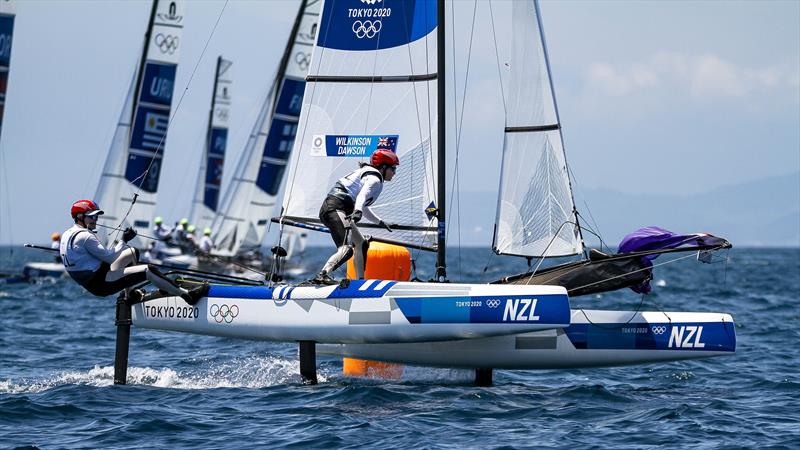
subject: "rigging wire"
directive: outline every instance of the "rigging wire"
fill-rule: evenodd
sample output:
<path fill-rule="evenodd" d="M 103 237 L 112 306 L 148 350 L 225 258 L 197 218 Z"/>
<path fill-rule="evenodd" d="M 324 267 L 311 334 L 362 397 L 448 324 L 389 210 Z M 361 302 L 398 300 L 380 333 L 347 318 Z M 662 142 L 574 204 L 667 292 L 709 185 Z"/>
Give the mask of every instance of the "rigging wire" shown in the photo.
<path fill-rule="evenodd" d="M 640 301 L 637 307 L 632 313 L 629 319 L 623 323 L 611 326 L 606 326 L 599 324 L 593 322 L 588 316 L 583 308 L 580 308 L 580 310 L 583 315 L 590 324 L 598 328 L 612 330 L 619 329 L 629 324 L 636 316 L 640 312 L 647 294 L 641 293 Z"/>
<path fill-rule="evenodd" d="M 455 45 L 457 41 L 455 34 L 455 17 L 454 2 L 450 2 L 453 26 L 451 28 L 452 43 L 453 75 L 453 79 L 454 93 L 453 98 L 454 110 L 459 119 L 455 121 L 456 131 L 456 136 L 454 170 L 454 174 L 453 183 L 451 191 L 450 204 L 453 204 L 453 197 L 456 197 L 457 207 L 450 209 L 448 220 L 451 224 L 453 209 L 458 209 L 457 217 L 458 221 L 457 233 L 458 235 L 457 258 L 460 276 L 463 277 L 461 250 L 461 240 L 460 189 L 459 163 L 460 159 L 460 146 L 463 129 L 463 125 L 467 88 L 469 80 L 469 74 L 474 38 L 475 22 L 477 14 L 477 0 L 474 0 L 469 45 L 467 51 L 467 55 L 466 68 L 464 78 L 464 85 L 462 89 L 461 108 L 460 113 L 458 107 L 458 80 L 456 76 L 457 71 Z M 450 230 L 445 231 L 448 235 Z"/>
<path fill-rule="evenodd" d="M 162 151 L 162 147 L 168 131 L 178 113 L 183 100 L 190 86 L 196 72 L 205 54 L 209 44 L 215 32 L 229 1 L 230 0 L 226 0 L 222 7 L 214 25 L 206 41 L 202 51 L 192 71 L 185 87 L 181 95 L 173 113 L 168 120 L 165 133 L 163 134 L 147 167 L 138 177 L 130 182 L 135 185 L 137 180 L 141 179 L 128 209 L 120 221 L 120 224 L 115 228 L 118 233 L 121 229 L 122 225 L 130 214 L 135 204 L 147 175 L 156 159 L 157 155 Z"/>
<path fill-rule="evenodd" d="M 499 82 L 501 91 L 501 98 L 503 102 L 504 114 L 507 118 L 507 114 L 508 114 L 504 87 L 501 66 L 499 56 L 499 52 L 497 42 L 492 5 L 492 0 L 489 0 L 488 4 L 490 13 L 490 21 L 492 32 L 493 44 L 495 49 L 495 53 L 497 65 Z"/>

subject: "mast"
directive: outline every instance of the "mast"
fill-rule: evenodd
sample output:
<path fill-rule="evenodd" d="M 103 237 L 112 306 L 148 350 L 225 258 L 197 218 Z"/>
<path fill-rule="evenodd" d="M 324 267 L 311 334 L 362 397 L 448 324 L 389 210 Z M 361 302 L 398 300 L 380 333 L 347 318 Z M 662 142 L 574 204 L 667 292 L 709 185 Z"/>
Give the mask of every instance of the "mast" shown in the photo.
<path fill-rule="evenodd" d="M 158 5 L 158 0 L 153 0 L 152 4 L 150 17 L 148 22 L 148 26 L 144 36 L 144 44 L 142 47 L 142 53 L 139 62 L 139 67 L 137 73 L 137 78 L 135 84 L 134 101 L 138 102 L 141 86 L 142 78 L 144 75 L 144 70 L 146 62 L 148 48 L 151 36 Z M 131 124 L 135 122 L 136 109 L 135 105 L 132 109 L 130 121 Z"/>
<path fill-rule="evenodd" d="M 437 163 L 437 176 L 438 180 L 437 187 L 437 214 L 438 230 L 436 276 L 437 281 L 442 282 L 446 280 L 446 262 L 445 223 L 446 217 L 445 212 L 446 192 L 446 153 L 445 144 L 446 140 L 445 115 L 446 98 L 445 91 L 445 0 L 437 0 L 437 134 L 437 150 L 438 154 Z"/>

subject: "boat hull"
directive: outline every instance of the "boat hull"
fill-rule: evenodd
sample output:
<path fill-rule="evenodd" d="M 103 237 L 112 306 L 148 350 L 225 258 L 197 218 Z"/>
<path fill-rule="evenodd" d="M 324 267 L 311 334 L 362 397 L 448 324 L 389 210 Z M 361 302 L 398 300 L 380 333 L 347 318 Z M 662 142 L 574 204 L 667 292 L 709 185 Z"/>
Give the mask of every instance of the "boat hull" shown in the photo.
<path fill-rule="evenodd" d="M 37 262 L 26 263 L 23 269 L 23 276 L 27 278 L 37 278 L 44 277 L 59 278 L 65 275 L 66 271 L 62 263 Z"/>
<path fill-rule="evenodd" d="M 565 289 L 557 286 L 511 286 L 423 283 L 409 283 L 375 280 L 355 280 L 346 288 L 337 286 L 315 287 L 280 286 L 273 288 L 262 286 L 211 286 L 208 295 L 192 307 L 178 297 L 165 297 L 134 305 L 132 312 L 134 325 L 139 327 L 229 337 L 277 341 L 295 341 L 308 340 L 320 343 L 394 343 L 470 339 L 567 327 L 570 319 L 569 302 Z"/>
<path fill-rule="evenodd" d="M 702 358 L 734 354 L 736 345 L 735 328 L 732 317 L 726 314 L 714 313 L 605 311 L 572 310 L 571 326 L 560 329 L 479 339 L 411 344 L 331 345 L 318 345 L 318 353 L 323 354 L 414 365 L 462 368 L 532 369 L 577 368 L 639 364 Z"/>

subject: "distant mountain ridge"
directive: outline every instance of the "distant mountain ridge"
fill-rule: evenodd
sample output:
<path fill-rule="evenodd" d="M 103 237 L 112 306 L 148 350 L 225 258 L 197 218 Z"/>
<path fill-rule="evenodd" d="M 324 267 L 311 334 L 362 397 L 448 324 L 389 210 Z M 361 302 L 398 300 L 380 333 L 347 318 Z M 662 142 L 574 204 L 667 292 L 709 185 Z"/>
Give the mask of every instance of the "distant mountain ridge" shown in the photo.
<path fill-rule="evenodd" d="M 608 245 L 615 247 L 625 235 L 638 228 L 653 225 L 680 233 L 707 232 L 726 238 L 736 246 L 800 247 L 800 171 L 790 174 L 765 178 L 743 183 L 724 186 L 702 193 L 692 195 L 634 194 L 605 189 L 582 189 L 576 193 L 576 204 L 585 225 L 596 229 Z M 492 192 L 461 192 L 461 217 L 464 223 L 461 229 L 461 244 L 467 246 L 488 246 L 491 242 L 497 194 Z M 588 245 L 597 245 L 599 241 L 588 233 L 583 233 Z M 449 230 L 449 243 L 454 244 L 457 237 L 455 230 Z M 456 220 L 452 217 L 449 223 L 455 225 Z M 465 204 L 471 205 L 469 211 L 465 210 Z"/>

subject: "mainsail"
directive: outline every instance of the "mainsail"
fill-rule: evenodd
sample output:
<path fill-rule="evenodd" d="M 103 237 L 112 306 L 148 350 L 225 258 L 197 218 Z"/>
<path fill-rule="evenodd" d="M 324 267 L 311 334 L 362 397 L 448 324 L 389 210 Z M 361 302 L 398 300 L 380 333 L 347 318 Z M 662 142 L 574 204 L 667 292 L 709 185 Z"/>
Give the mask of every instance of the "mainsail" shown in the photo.
<path fill-rule="evenodd" d="M 537 4 L 532 0 L 512 2 L 512 30 L 511 53 L 508 57 L 510 83 L 506 92 L 506 123 L 500 188 L 493 247 L 497 253 L 533 257 L 549 257 L 575 255 L 584 251 L 576 216 L 561 132 L 561 127 L 551 77 L 547 53 Z"/>
<path fill-rule="evenodd" d="M 277 75 L 267 96 L 232 178 L 231 184 L 225 193 L 220 211 L 212 225 L 216 238 L 217 253 L 224 255 L 234 255 L 242 249 L 252 249 L 260 246 L 270 218 L 273 214 L 283 183 L 285 169 L 294 141 L 306 84 L 305 79 L 311 58 L 311 50 L 317 35 L 320 0 L 304 0 L 301 5 Z"/>
<path fill-rule="evenodd" d="M 9 72 L 15 14 L 15 1 L 5 0 L 7 1 L 0 1 L 0 132 L 2 129 L 2 123 L 4 112 L 6 94 Z"/>
<path fill-rule="evenodd" d="M 375 239 L 420 248 L 432 249 L 436 243 L 437 220 L 426 208 L 435 207 L 437 161 L 436 163 L 437 46 L 436 39 L 437 9 L 435 0 L 385 0 L 381 1 L 329 0 L 324 3 L 319 34 L 308 75 L 306 91 L 291 163 L 280 223 L 325 231 L 318 218 L 319 208 L 328 191 L 338 179 L 357 168 L 359 162 L 366 162 L 373 151 L 383 149 L 395 151 L 401 160 L 400 171 L 402 175 L 385 184 L 381 196 L 371 209 L 387 222 L 398 224 L 393 233 L 364 222 L 358 225 Z"/>
<path fill-rule="evenodd" d="M 180 0 L 154 0 L 140 64 L 129 90 L 100 179 L 95 199 L 106 213 L 102 218 L 107 226 L 133 227 L 140 233 L 147 233 L 154 215 L 161 163 L 163 158 L 168 128 L 184 18 L 185 2 Z"/>
<path fill-rule="evenodd" d="M 220 56 L 217 61 L 214 86 L 202 162 L 201 162 L 196 185 L 195 194 L 189 218 L 190 222 L 200 229 L 210 226 L 218 210 L 220 189 L 223 172 L 224 161 L 228 132 L 228 128 L 231 99 L 231 73 L 230 69 L 232 62 L 224 59 Z"/>

